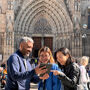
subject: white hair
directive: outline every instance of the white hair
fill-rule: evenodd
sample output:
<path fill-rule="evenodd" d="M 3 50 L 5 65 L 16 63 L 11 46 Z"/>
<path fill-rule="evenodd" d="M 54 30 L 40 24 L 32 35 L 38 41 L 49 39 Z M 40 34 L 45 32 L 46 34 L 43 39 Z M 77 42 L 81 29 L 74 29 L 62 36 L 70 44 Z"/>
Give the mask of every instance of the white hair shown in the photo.
<path fill-rule="evenodd" d="M 20 44 L 20 43 L 25 42 L 31 41 L 29 42 L 34 43 L 33 39 L 30 37 L 22 37 L 20 40 L 20 41 L 19 46 Z"/>
<path fill-rule="evenodd" d="M 80 63 L 82 65 L 83 65 L 87 62 L 89 62 L 89 57 L 87 56 L 83 56 L 82 58 L 81 56 Z"/>

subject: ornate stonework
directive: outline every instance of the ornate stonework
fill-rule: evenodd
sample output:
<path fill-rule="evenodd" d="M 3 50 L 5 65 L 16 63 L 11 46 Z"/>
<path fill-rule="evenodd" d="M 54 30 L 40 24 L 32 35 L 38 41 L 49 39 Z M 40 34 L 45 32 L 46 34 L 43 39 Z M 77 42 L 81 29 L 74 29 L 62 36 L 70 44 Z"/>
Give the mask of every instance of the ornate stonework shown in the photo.
<path fill-rule="evenodd" d="M 13 6 L 14 6 L 12 2 L 15 0 L 3 0 L 5 1 L 1 0 L 0 1 L 0 45 L 1 47 L 0 51 L 0 55 L 2 55 L 2 60 L 4 61 L 8 59 L 9 55 L 13 53 L 14 51 L 14 28 L 13 30 L 14 24 L 14 13 Z"/>
<path fill-rule="evenodd" d="M 52 30 L 50 25 L 46 19 L 44 18 L 40 18 L 40 20 L 39 20 L 35 23 L 33 33 L 36 34 L 44 34 L 42 33 L 47 34 L 52 34 Z"/>
<path fill-rule="evenodd" d="M 69 16 L 69 14 L 66 10 L 68 9 L 66 9 L 64 1 L 60 0 L 59 1 L 53 0 L 34 0 L 30 1 L 28 0 L 28 2 L 23 2 L 21 9 L 19 13 L 16 18 L 15 23 L 15 33 L 20 32 L 20 34 L 22 33 L 26 33 L 28 32 L 31 37 L 34 33 L 36 37 L 37 36 L 38 36 L 38 34 L 44 34 L 46 37 L 48 33 L 49 38 L 51 34 L 54 39 L 53 40 L 53 41 L 57 41 L 53 43 L 53 50 L 55 50 L 57 48 L 62 47 L 58 44 L 57 40 L 58 41 L 61 36 L 62 39 L 62 34 L 60 37 L 60 33 L 63 34 L 65 33 L 70 34 L 68 33 L 73 32 L 73 24 Z M 47 26 L 43 23 L 45 23 L 47 22 L 48 26 L 46 27 Z M 70 39 L 71 35 L 70 37 L 69 34 L 67 38 Z M 38 25 L 40 24 L 37 28 L 37 23 Z M 41 25 L 40 23 L 41 23 L 42 23 Z M 37 33 L 37 35 L 35 34 Z M 42 30 L 43 29 L 45 30 Z M 16 37 L 17 39 L 17 36 Z"/>
<path fill-rule="evenodd" d="M 28 36 L 32 37 L 35 41 L 34 51 L 40 49 L 41 46 L 45 45 L 49 46 L 52 50 L 52 52 L 61 47 L 66 47 L 70 49 L 73 56 L 78 57 L 82 56 L 82 38 L 80 30 L 81 11 L 80 10 L 80 0 L 0 0 L 0 21 L 3 21 L 1 22 L 0 23 L 0 37 L 4 36 L 4 38 L 0 39 L 1 40 L 0 43 L 3 39 L 3 43 L 0 46 L 0 47 L 5 48 L 0 51 L 1 52 L 3 52 L 3 60 L 6 60 L 11 53 L 15 51 L 18 47 L 19 43 L 19 39 L 24 36 Z"/>

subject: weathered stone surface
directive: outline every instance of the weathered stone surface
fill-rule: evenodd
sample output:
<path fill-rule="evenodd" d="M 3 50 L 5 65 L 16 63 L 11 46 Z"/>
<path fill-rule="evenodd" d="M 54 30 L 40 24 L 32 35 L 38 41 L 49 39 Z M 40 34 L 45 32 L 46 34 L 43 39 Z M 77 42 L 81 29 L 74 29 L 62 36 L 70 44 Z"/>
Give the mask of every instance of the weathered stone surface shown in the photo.
<path fill-rule="evenodd" d="M 80 0 L 0 0 L 0 37 L 3 43 L 0 43 L 0 47 L 2 48 L 0 52 L 2 53 L 3 51 L 3 60 L 7 60 L 7 59 L 12 52 L 18 48 L 18 44 L 20 37 L 25 36 L 29 36 L 34 38 L 35 42 L 35 46 L 33 50 L 37 50 L 44 45 L 46 45 L 50 47 L 53 53 L 56 49 L 57 49 L 61 47 L 66 47 L 70 49 L 73 56 L 78 57 L 82 56 L 82 38 L 81 29 L 82 29 L 80 25 L 87 24 L 87 22 L 88 12 L 87 7 L 90 3 L 90 1 L 88 0 L 81 1 L 81 4 L 80 2 Z M 87 47 L 89 48 L 89 52 L 87 49 L 87 54 L 90 55 L 89 53 L 90 49 L 87 42 Z M 89 39 L 90 37 L 90 32 L 87 35 Z M 86 10 L 86 14 L 84 13 Z M 80 3 L 81 5 L 81 7 L 80 8 Z M 82 19 L 82 23 L 81 21 Z M 87 40 L 89 40 L 88 38 Z"/>

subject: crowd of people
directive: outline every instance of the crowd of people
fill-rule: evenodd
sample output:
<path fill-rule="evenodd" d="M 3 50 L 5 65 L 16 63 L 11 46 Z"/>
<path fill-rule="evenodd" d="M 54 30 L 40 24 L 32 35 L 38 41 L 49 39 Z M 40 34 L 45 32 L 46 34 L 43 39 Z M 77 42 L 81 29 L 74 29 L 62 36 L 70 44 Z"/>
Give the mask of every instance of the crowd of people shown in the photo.
<path fill-rule="evenodd" d="M 5 86 L 5 90 L 30 90 L 30 84 L 31 82 L 39 84 L 38 85 L 38 90 L 90 90 L 90 79 L 86 69 L 86 65 L 87 66 L 89 61 L 89 57 L 85 56 L 81 57 L 79 65 L 72 56 L 69 49 L 64 47 L 61 48 L 55 51 L 54 56 L 53 56 L 51 51 L 49 47 L 45 46 L 40 49 L 38 53 L 38 60 L 37 60 L 33 58 L 31 61 L 29 57 L 32 51 L 34 43 L 33 39 L 30 37 L 22 37 L 20 40 L 19 47 L 17 51 L 11 55 L 7 61 L 7 69 L 5 68 L 0 68 L 0 78 L 1 82 L 4 80 L 5 80 L 3 87 Z M 48 64 L 52 65 L 50 71 L 49 70 L 46 66 L 47 64 L 50 65 Z M 42 63 L 45 64 L 44 66 L 40 67 L 40 66 Z M 35 66 L 33 68 L 32 64 L 34 64 L 35 62 Z M 47 73 L 48 70 L 51 73 Z M 3 80 L 2 76 L 5 78 Z M 3 73 L 3 76 L 2 74 L 1 73 Z M 34 60 L 34 63 L 33 61 Z"/>
<path fill-rule="evenodd" d="M 5 64 L 1 64 L 0 71 L 0 84 L 1 84 L 0 86 L 3 90 L 5 87 L 5 86 L 7 78 L 7 69 Z"/>

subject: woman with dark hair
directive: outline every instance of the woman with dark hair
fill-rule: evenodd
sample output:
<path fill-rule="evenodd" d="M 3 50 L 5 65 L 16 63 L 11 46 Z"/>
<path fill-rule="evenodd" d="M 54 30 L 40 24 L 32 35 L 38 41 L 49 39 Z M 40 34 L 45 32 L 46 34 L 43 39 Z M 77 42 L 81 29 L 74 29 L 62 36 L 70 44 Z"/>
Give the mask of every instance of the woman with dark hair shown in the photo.
<path fill-rule="evenodd" d="M 60 66 L 62 66 L 59 68 L 62 68 L 62 72 L 61 72 L 57 70 L 52 70 L 50 71 L 54 73 L 54 75 L 58 75 L 58 76 L 62 83 L 62 89 L 60 90 L 77 90 L 77 85 L 79 80 L 80 72 L 79 66 L 74 62 L 73 63 L 72 57 L 70 53 L 69 49 L 65 48 L 61 48 L 56 51 L 54 56 L 56 60 L 59 65 Z"/>

